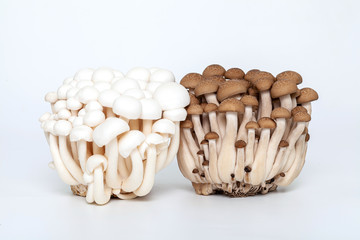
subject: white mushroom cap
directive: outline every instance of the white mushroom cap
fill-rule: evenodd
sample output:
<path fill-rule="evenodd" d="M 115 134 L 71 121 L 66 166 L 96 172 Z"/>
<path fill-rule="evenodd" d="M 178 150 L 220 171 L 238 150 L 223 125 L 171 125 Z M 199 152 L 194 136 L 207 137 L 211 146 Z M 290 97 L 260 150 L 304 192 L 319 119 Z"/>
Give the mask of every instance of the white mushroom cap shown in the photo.
<path fill-rule="evenodd" d="M 71 110 L 78 110 L 82 107 L 82 103 L 75 98 L 73 97 L 69 98 L 68 98 L 66 102 L 67 108 Z"/>
<path fill-rule="evenodd" d="M 74 80 L 79 81 L 85 80 L 90 81 L 92 77 L 94 70 L 89 68 L 84 68 L 86 69 L 82 69 L 75 74 L 74 79 Z"/>
<path fill-rule="evenodd" d="M 140 100 L 142 108 L 141 119 L 144 119 L 153 120 L 161 118 L 162 112 L 161 108 L 158 102 L 153 99 L 142 99 Z"/>
<path fill-rule="evenodd" d="M 87 112 L 85 108 L 84 108 L 80 110 L 79 109 L 78 116 L 79 116 L 83 117 L 86 113 Z"/>
<path fill-rule="evenodd" d="M 51 115 L 51 113 L 47 112 L 43 114 L 39 119 L 40 122 L 43 122 L 49 119 Z"/>
<path fill-rule="evenodd" d="M 123 134 L 120 139 L 118 143 L 118 147 L 120 155 L 125 158 L 127 158 L 135 148 L 141 144 L 145 139 L 145 135 L 141 132 L 137 130 L 132 130 L 128 132 Z"/>
<path fill-rule="evenodd" d="M 91 101 L 85 106 L 85 110 L 88 111 L 93 111 L 98 110 L 102 111 L 103 109 L 103 107 L 98 101 L 94 100 L 95 101 Z"/>
<path fill-rule="evenodd" d="M 74 120 L 78 117 L 76 116 L 70 116 L 67 120 L 72 123 L 73 127 L 74 125 L 73 124 Z"/>
<path fill-rule="evenodd" d="M 93 86 L 100 92 L 98 93 L 100 93 L 106 90 L 111 89 L 111 84 L 107 82 L 96 82 L 96 84 L 95 82 Z"/>
<path fill-rule="evenodd" d="M 156 133 L 151 133 L 146 136 L 146 143 L 150 145 L 151 144 L 156 145 L 164 143 L 164 138 L 160 135 Z"/>
<path fill-rule="evenodd" d="M 76 95 L 79 90 L 78 88 L 74 87 L 73 87 L 67 91 L 66 96 L 67 99 L 71 98 L 76 96 Z"/>
<path fill-rule="evenodd" d="M 115 70 L 113 70 L 113 75 L 114 73 L 115 78 L 124 78 L 124 74 L 122 72 Z"/>
<path fill-rule="evenodd" d="M 65 109 L 67 106 L 67 101 L 65 100 L 58 100 L 54 105 L 54 112 L 57 113 L 62 109 Z"/>
<path fill-rule="evenodd" d="M 97 126 L 102 123 L 105 119 L 105 115 L 102 111 L 98 110 L 94 110 L 96 111 L 90 111 L 85 114 L 83 118 L 83 123 L 88 126 L 90 127 L 94 127 Z"/>
<path fill-rule="evenodd" d="M 73 127 L 82 126 L 83 124 L 83 117 L 79 116 L 80 117 L 75 117 L 75 118 L 72 122 Z"/>
<path fill-rule="evenodd" d="M 95 82 L 108 82 L 110 83 L 111 81 L 115 76 L 112 69 L 108 68 L 99 68 L 95 70 L 92 76 L 92 81 Z"/>
<path fill-rule="evenodd" d="M 70 133 L 72 128 L 72 124 L 68 121 L 64 120 L 60 120 L 56 122 L 54 126 L 54 131 L 56 135 L 61 136 L 68 136 Z"/>
<path fill-rule="evenodd" d="M 159 86 L 160 86 L 164 83 L 158 82 L 149 82 L 146 86 L 146 90 L 152 93 L 153 94 Z"/>
<path fill-rule="evenodd" d="M 67 120 L 71 115 L 70 111 L 67 109 L 61 109 L 57 114 L 58 118 L 60 119 Z"/>
<path fill-rule="evenodd" d="M 179 109 L 175 109 L 164 111 L 163 116 L 166 119 L 168 119 L 172 121 L 184 121 L 186 119 L 187 115 L 187 111 L 183 108 L 177 108 Z"/>
<path fill-rule="evenodd" d="M 72 86 L 68 84 L 63 84 L 65 85 L 60 86 L 57 91 L 58 99 L 66 99 L 67 97 L 67 92 L 72 88 L 73 88 Z"/>
<path fill-rule="evenodd" d="M 161 106 L 163 110 L 169 110 L 178 108 L 182 108 L 186 106 L 190 103 L 190 98 L 188 93 L 186 89 L 181 85 L 175 82 L 168 82 L 170 83 L 165 83 L 156 89 L 156 90 L 153 95 L 154 99 L 158 101 Z"/>
<path fill-rule="evenodd" d="M 115 138 L 122 133 L 128 131 L 130 129 L 127 123 L 123 120 L 118 118 L 112 117 L 106 119 L 103 123 L 96 127 L 93 133 L 93 139 L 95 143 L 96 144 L 100 147 L 101 147 L 107 144 L 113 139 Z"/>
<path fill-rule="evenodd" d="M 141 81 L 148 82 L 150 78 L 151 73 L 150 72 L 147 68 L 140 67 L 136 67 L 127 72 L 126 77 Z"/>
<path fill-rule="evenodd" d="M 167 119 L 159 119 L 153 124 L 152 128 L 152 132 L 154 133 L 158 133 L 173 134 L 171 135 L 175 134 L 175 124 L 171 121 Z"/>
<path fill-rule="evenodd" d="M 173 82 L 175 81 L 175 77 L 173 73 L 170 71 L 163 69 L 159 69 L 151 74 L 150 78 L 150 82 L 163 82 L 161 83 L 168 82 Z"/>
<path fill-rule="evenodd" d="M 134 97 L 134 98 L 139 99 L 145 98 L 145 96 L 143 92 L 143 90 L 139 89 L 135 89 L 135 88 L 133 89 L 129 89 L 124 92 L 123 95 Z"/>
<path fill-rule="evenodd" d="M 113 108 L 113 112 L 128 119 L 136 119 L 140 118 L 142 111 L 142 106 L 139 100 L 135 98 L 128 96 L 126 96 L 122 95 L 124 96 L 120 96 L 114 101 Z"/>
<path fill-rule="evenodd" d="M 78 82 L 77 81 L 76 88 L 81 89 L 88 86 L 92 86 L 95 84 L 90 80 L 82 80 Z"/>
<path fill-rule="evenodd" d="M 57 93 L 55 92 L 50 92 L 46 94 L 45 97 L 45 101 L 51 103 L 55 103 L 58 99 Z"/>
<path fill-rule="evenodd" d="M 139 80 L 137 80 L 138 83 L 140 87 L 140 89 L 144 89 L 142 90 L 146 89 L 148 82 L 143 81 Z"/>
<path fill-rule="evenodd" d="M 86 170 L 88 174 L 92 174 L 90 173 L 94 172 L 95 168 L 99 167 L 101 164 L 104 172 L 107 168 L 107 160 L 104 156 L 99 154 L 96 154 L 89 157 L 86 163 Z"/>
<path fill-rule="evenodd" d="M 130 89 L 136 88 L 140 88 L 140 87 L 137 81 L 133 79 L 125 77 L 125 78 L 117 80 L 117 81 L 112 84 L 112 89 L 122 94 L 123 93 L 127 90 Z"/>
<path fill-rule="evenodd" d="M 151 92 L 147 90 L 143 90 L 143 95 L 144 93 L 145 98 L 150 99 L 154 98 L 153 97 L 152 93 Z"/>
<path fill-rule="evenodd" d="M 93 138 L 92 139 L 93 130 L 89 127 L 85 125 L 80 125 L 82 126 L 77 126 L 73 128 L 72 129 L 70 133 L 70 141 L 74 142 L 77 141 L 84 140 L 88 142 L 91 142 Z"/>
<path fill-rule="evenodd" d="M 53 134 L 55 134 L 54 131 L 54 126 L 56 123 L 56 121 L 54 120 L 49 120 L 51 119 L 47 120 L 44 123 L 43 128 L 45 132 L 49 132 Z"/>
<path fill-rule="evenodd" d="M 65 78 L 63 82 L 64 86 L 65 84 L 69 84 L 73 81 L 73 77 L 67 77 L 69 78 Z"/>
<path fill-rule="evenodd" d="M 79 91 L 76 96 L 80 102 L 85 103 L 85 104 L 88 103 L 93 100 L 97 100 L 99 93 L 97 89 L 91 86 L 87 86 L 79 90 Z"/>
<path fill-rule="evenodd" d="M 161 69 L 156 67 L 152 67 L 150 68 L 149 69 L 150 73 L 152 74 L 157 71 Z"/>
<path fill-rule="evenodd" d="M 100 93 L 98 100 L 101 105 L 105 107 L 112 107 L 114 103 L 114 102 L 120 95 L 117 91 L 110 89 L 109 89 Z"/>

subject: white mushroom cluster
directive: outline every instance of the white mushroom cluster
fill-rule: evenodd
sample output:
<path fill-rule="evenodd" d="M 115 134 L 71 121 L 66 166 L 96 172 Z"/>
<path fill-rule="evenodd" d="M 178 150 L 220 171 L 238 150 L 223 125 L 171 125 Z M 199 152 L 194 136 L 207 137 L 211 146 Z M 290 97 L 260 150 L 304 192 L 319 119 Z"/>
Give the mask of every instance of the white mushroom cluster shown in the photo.
<path fill-rule="evenodd" d="M 181 140 L 178 155 L 178 164 L 183 175 L 191 181 L 197 194 L 207 195 L 220 192 L 230 196 L 239 197 L 254 195 L 259 193 L 263 194 L 275 190 L 278 186 L 285 186 L 291 183 L 299 174 L 304 164 L 309 136 L 307 127 L 311 118 L 311 102 L 318 99 L 318 94 L 311 88 L 298 89 L 297 85 L 303 82 L 301 75 L 293 71 L 286 71 L 279 74 L 275 77 L 270 73 L 255 69 L 244 73 L 240 68 L 233 68 L 226 70 L 220 65 L 215 64 L 207 67 L 202 74 L 190 73 L 184 76 L 180 83 L 189 90 L 190 104 L 187 108 L 188 116 L 186 120 L 181 123 Z"/>
<path fill-rule="evenodd" d="M 49 166 L 57 170 L 60 177 L 65 183 L 70 185 L 74 194 L 85 196 L 88 203 L 106 204 L 112 196 L 122 199 L 129 199 L 148 194 L 153 186 L 156 172 L 167 166 L 173 159 L 177 152 L 179 144 L 179 122 L 185 120 L 187 113 L 184 107 L 190 103 L 188 92 L 183 86 L 175 82 L 175 78 L 172 72 L 164 69 L 139 67 L 131 70 L 125 75 L 118 71 L 109 68 L 85 69 L 78 71 L 74 77 L 67 78 L 56 92 L 49 92 L 44 99 L 51 104 L 52 113 L 46 113 L 40 118 L 41 126 L 48 141 L 53 159 Z"/>

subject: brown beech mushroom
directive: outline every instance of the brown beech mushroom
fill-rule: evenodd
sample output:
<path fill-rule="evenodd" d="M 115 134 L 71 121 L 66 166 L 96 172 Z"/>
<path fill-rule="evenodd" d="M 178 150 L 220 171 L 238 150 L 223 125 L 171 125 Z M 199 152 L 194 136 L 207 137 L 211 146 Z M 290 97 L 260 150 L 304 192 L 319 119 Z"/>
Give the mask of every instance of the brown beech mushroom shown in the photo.
<path fill-rule="evenodd" d="M 226 130 L 225 135 L 223 139 L 222 148 L 219 155 L 218 162 L 219 176 L 221 180 L 225 183 L 231 183 L 232 179 L 231 178 L 231 173 L 232 175 L 234 170 L 235 164 L 236 154 L 235 147 L 235 143 L 237 135 L 238 119 L 238 113 L 244 113 L 245 109 L 244 104 L 240 101 L 234 98 L 230 98 L 223 101 L 219 106 L 218 111 L 221 112 L 225 112 L 226 116 Z"/>
<path fill-rule="evenodd" d="M 316 100 L 318 99 L 318 95 L 316 91 L 310 88 L 302 88 L 304 89 L 300 89 L 300 96 L 297 97 L 297 103 L 302 105 L 303 107 L 307 109 L 308 114 L 310 114 L 310 116 L 312 112 L 311 103 L 311 102 Z"/>
<path fill-rule="evenodd" d="M 260 93 L 260 104 L 258 112 L 258 117 L 259 119 L 265 117 L 270 117 L 270 116 L 272 109 L 272 101 L 270 93 L 270 89 L 274 81 L 271 77 L 263 77 L 256 80 L 255 85 L 258 90 Z M 260 74 L 261 73 L 257 74 L 260 75 Z"/>
<path fill-rule="evenodd" d="M 194 93 L 194 90 L 199 83 L 204 80 L 204 78 L 201 74 L 195 73 L 189 73 L 184 76 L 180 82 L 180 84 L 184 86 L 185 88 L 189 89 L 190 94 L 191 93 Z"/>
<path fill-rule="evenodd" d="M 227 70 L 224 75 L 226 79 L 243 79 L 245 75 L 245 74 L 242 69 L 238 68 L 231 68 Z"/>
<path fill-rule="evenodd" d="M 209 144 L 209 170 L 210 176 L 213 182 L 219 184 L 221 184 L 221 179 L 219 178 L 218 169 L 218 163 L 216 142 L 218 138 L 219 140 L 219 135 L 215 132 L 210 132 L 205 135 L 205 140 L 207 140 Z"/>
<path fill-rule="evenodd" d="M 261 71 L 257 69 L 253 69 L 251 70 L 250 70 L 245 74 L 244 79 L 250 82 L 251 83 L 255 82 L 255 79 L 256 75 Z"/>
<path fill-rule="evenodd" d="M 281 140 L 278 147 L 279 149 L 276 156 L 274 163 L 271 167 L 271 168 L 270 172 L 266 178 L 267 179 L 272 179 L 278 174 L 280 167 L 281 169 L 282 164 L 282 160 L 284 156 L 284 154 L 286 150 L 289 145 L 289 144 L 287 141 L 283 140 Z"/>
<path fill-rule="evenodd" d="M 204 70 L 202 74 L 204 77 L 217 76 L 224 76 L 224 75 L 226 71 L 221 65 L 216 64 L 212 64 L 212 65 L 207 66 Z"/>
<path fill-rule="evenodd" d="M 225 82 L 221 84 L 220 84 L 219 88 L 217 92 L 217 98 L 220 102 L 223 101 L 228 98 L 234 97 L 235 95 L 242 94 L 246 93 L 246 92 L 250 85 L 248 84 L 250 83 L 244 80 L 229 80 Z"/>
<path fill-rule="evenodd" d="M 210 124 L 209 120 L 208 113 L 204 110 L 206 105 L 208 104 L 206 103 L 202 103 L 200 104 L 203 109 L 202 118 L 202 125 L 205 133 L 210 132 Z"/>
<path fill-rule="evenodd" d="M 220 84 L 216 81 L 212 80 L 202 80 L 197 86 L 194 91 L 196 96 L 197 97 L 202 96 L 204 95 L 208 103 L 213 103 L 217 105 L 219 105 L 219 103 L 216 98 L 216 93 L 218 89 L 219 85 Z"/>
<path fill-rule="evenodd" d="M 210 103 L 204 106 L 204 112 L 208 113 L 209 118 L 210 126 L 211 131 L 217 133 L 219 137 L 217 141 L 217 153 L 219 153 L 222 145 L 222 141 L 220 129 L 217 119 L 216 114 L 218 108 L 217 105 L 213 104 L 214 103 Z"/>

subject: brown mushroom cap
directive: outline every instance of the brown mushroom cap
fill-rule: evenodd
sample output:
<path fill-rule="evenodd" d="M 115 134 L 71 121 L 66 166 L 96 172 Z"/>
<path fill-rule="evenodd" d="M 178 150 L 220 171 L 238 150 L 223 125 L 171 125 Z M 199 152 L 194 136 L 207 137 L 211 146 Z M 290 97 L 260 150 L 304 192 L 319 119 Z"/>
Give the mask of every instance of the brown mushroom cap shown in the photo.
<path fill-rule="evenodd" d="M 303 133 L 301 134 L 308 134 L 308 129 L 309 128 L 305 127 Z"/>
<path fill-rule="evenodd" d="M 202 145 L 208 145 L 208 140 L 204 139 L 199 143 Z"/>
<path fill-rule="evenodd" d="M 259 92 L 255 87 L 251 87 L 249 88 L 248 89 L 248 94 L 252 96 L 258 97 Z"/>
<path fill-rule="evenodd" d="M 188 120 L 186 120 L 182 122 L 181 121 L 180 127 L 183 128 L 193 128 L 193 124 L 192 121 L 187 119 Z"/>
<path fill-rule="evenodd" d="M 220 65 L 216 64 L 212 64 L 212 65 L 207 66 L 204 70 L 202 75 L 205 77 L 216 76 L 223 76 L 225 74 L 226 70 Z"/>
<path fill-rule="evenodd" d="M 280 149 L 281 148 L 290 146 L 289 145 L 289 143 L 287 141 L 283 140 L 281 140 L 279 144 Z"/>
<path fill-rule="evenodd" d="M 192 105 L 189 105 L 187 109 L 187 113 L 190 115 L 199 115 L 203 113 L 203 108 L 200 106 L 202 105 L 196 104 Z"/>
<path fill-rule="evenodd" d="M 204 111 L 204 109 L 207 104 L 208 103 L 202 103 L 200 105 L 203 109 L 203 113 Z"/>
<path fill-rule="evenodd" d="M 230 98 L 225 100 L 219 105 L 218 110 L 220 112 L 237 112 L 244 113 L 245 109 L 245 107 L 243 103 L 239 100 L 234 98 Z"/>
<path fill-rule="evenodd" d="M 223 101 L 225 99 L 233 96 L 238 94 L 245 93 L 249 87 L 249 82 L 248 82 L 244 80 L 229 80 L 224 83 L 220 84 L 219 88 L 217 92 L 217 98 L 219 101 Z"/>
<path fill-rule="evenodd" d="M 203 108 L 205 113 L 217 111 L 218 107 L 216 104 L 212 103 L 207 103 L 209 104 L 206 104 L 204 108 Z"/>
<path fill-rule="evenodd" d="M 260 91 L 265 91 L 270 89 L 274 82 L 275 81 L 271 78 L 267 77 L 263 77 L 258 79 L 257 79 L 254 84 L 256 88 Z M 262 73 L 260 72 L 258 75 L 259 75 Z"/>
<path fill-rule="evenodd" d="M 277 107 L 279 108 L 275 108 L 271 113 L 271 118 L 275 119 L 279 118 L 283 118 L 288 119 L 291 117 L 291 113 L 286 109 L 282 107 Z"/>
<path fill-rule="evenodd" d="M 217 75 L 208 77 L 204 78 L 207 80 L 212 80 L 218 82 L 219 85 L 224 82 L 226 81 L 224 77 L 222 76 L 218 76 Z"/>
<path fill-rule="evenodd" d="M 245 128 L 248 129 L 256 129 L 260 128 L 259 124 L 257 122 L 253 121 L 249 121 L 246 125 Z"/>
<path fill-rule="evenodd" d="M 291 110 L 291 115 L 293 115 L 293 117 L 296 113 L 301 112 L 306 112 L 307 114 L 307 112 L 306 108 L 305 108 L 301 106 L 298 106 L 294 108 Z"/>
<path fill-rule="evenodd" d="M 314 101 L 318 99 L 318 95 L 316 91 L 310 88 L 302 88 L 304 89 L 300 89 L 300 95 L 297 99 L 297 103 L 300 104 L 309 102 Z"/>
<path fill-rule="evenodd" d="M 190 105 L 197 104 L 201 103 L 200 102 L 199 99 L 194 95 L 195 94 L 189 93 L 190 99 Z"/>
<path fill-rule="evenodd" d="M 196 87 L 194 91 L 197 97 L 205 94 L 214 93 L 218 90 L 219 85 L 217 81 L 209 80 L 203 80 L 205 81 L 201 81 Z"/>
<path fill-rule="evenodd" d="M 258 106 L 258 101 L 256 97 L 249 95 L 245 95 L 239 100 L 246 106 Z"/>
<path fill-rule="evenodd" d="M 242 148 L 246 147 L 247 143 L 246 142 L 242 140 L 239 140 L 235 142 L 235 147 L 238 148 Z"/>
<path fill-rule="evenodd" d="M 209 140 L 218 139 L 219 137 L 219 135 L 215 132 L 210 132 L 206 134 L 204 138 L 206 139 L 204 140 Z"/>
<path fill-rule="evenodd" d="M 208 160 L 204 160 L 202 164 L 204 166 L 209 166 L 209 161 Z"/>
<path fill-rule="evenodd" d="M 272 119 L 267 117 L 263 117 L 258 120 L 258 125 L 259 123 L 260 128 L 267 129 L 272 129 L 276 128 L 276 122 Z"/>
<path fill-rule="evenodd" d="M 302 76 L 298 73 L 297 72 L 288 70 L 278 74 L 276 77 L 276 80 L 287 80 L 294 81 L 297 85 L 302 83 Z"/>
<path fill-rule="evenodd" d="M 244 71 L 242 69 L 238 68 L 232 68 L 228 69 L 225 73 L 225 78 L 230 79 L 243 79 L 245 75 Z"/>
<path fill-rule="evenodd" d="M 254 69 L 250 70 L 245 74 L 244 79 L 250 82 L 251 82 L 255 81 L 255 77 L 258 72 L 259 72 L 261 71 L 257 69 Z"/>
<path fill-rule="evenodd" d="M 310 135 L 307 133 L 305 137 L 305 142 L 308 142 L 310 139 Z"/>
<path fill-rule="evenodd" d="M 297 91 L 295 93 L 291 94 L 291 97 L 295 97 L 296 98 L 300 96 L 301 94 L 301 93 L 300 89 L 297 89 Z"/>
<path fill-rule="evenodd" d="M 184 76 L 180 82 L 180 84 L 184 86 L 185 88 L 194 89 L 204 78 L 201 74 L 195 73 L 189 73 Z"/>
<path fill-rule="evenodd" d="M 295 82 L 287 80 L 278 80 L 280 81 L 275 81 L 271 89 L 271 94 L 272 98 L 278 98 L 286 95 L 291 94 L 297 91 L 297 86 L 295 83 Z"/>
<path fill-rule="evenodd" d="M 199 150 L 197 153 L 197 155 L 204 155 L 204 151 L 203 150 Z"/>
<path fill-rule="evenodd" d="M 297 112 L 293 117 L 293 121 L 296 122 L 309 122 L 311 120 L 311 116 L 306 112 Z"/>
<path fill-rule="evenodd" d="M 262 78 L 264 78 L 270 80 L 274 82 L 275 81 L 275 77 L 270 73 L 265 71 L 260 71 L 255 73 L 253 79 L 252 77 L 252 82 L 254 85 L 256 81 Z"/>

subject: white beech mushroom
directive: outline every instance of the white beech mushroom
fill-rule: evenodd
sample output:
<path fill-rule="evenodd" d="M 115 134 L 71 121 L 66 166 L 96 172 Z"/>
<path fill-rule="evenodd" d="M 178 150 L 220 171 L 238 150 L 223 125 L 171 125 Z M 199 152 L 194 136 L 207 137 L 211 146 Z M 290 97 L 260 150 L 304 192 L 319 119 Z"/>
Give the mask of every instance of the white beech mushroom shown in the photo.
<path fill-rule="evenodd" d="M 72 142 L 76 142 L 77 144 L 79 163 L 80 161 L 80 166 L 83 172 L 85 172 L 86 162 L 90 154 L 88 149 L 87 146 L 87 142 L 91 142 L 93 140 L 92 135 L 93 131 L 90 127 L 83 125 L 79 126 L 77 126 L 73 127 L 70 133 L 70 141 Z"/>
<path fill-rule="evenodd" d="M 162 113 L 161 108 L 159 104 L 156 100 L 152 99 L 141 99 L 140 101 L 142 109 L 141 115 L 141 119 L 143 120 L 142 130 L 145 135 L 147 135 L 151 133 L 152 126 L 153 120 L 155 120 L 161 118 Z"/>

